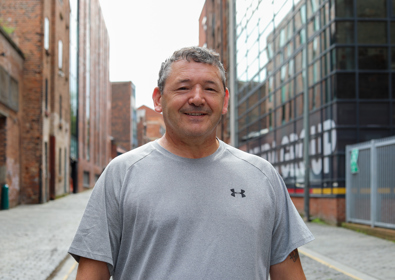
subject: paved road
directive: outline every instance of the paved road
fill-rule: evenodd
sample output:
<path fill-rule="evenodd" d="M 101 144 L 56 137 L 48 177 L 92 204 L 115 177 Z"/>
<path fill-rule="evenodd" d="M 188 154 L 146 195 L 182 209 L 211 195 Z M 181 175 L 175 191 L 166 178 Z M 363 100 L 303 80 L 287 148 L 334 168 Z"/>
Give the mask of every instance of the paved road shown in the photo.
<path fill-rule="evenodd" d="M 24 205 L 8 210 L 0 210 L 0 280 L 10 279 L 17 280 L 34 280 L 47 279 L 54 270 L 67 255 L 67 251 L 80 221 L 91 191 L 87 191 L 79 194 L 71 194 L 66 197 L 40 205 Z"/>
<path fill-rule="evenodd" d="M 87 191 L 79 194 L 71 194 L 66 197 L 41 205 L 20 206 L 10 210 L 0 211 L 0 280 L 16 279 L 31 280 L 58 280 L 75 279 L 77 266 L 73 259 L 67 256 L 67 251 L 81 218 L 91 191 Z M 318 224 L 310 223 L 309 227 L 315 236 L 316 240 L 300 248 L 300 255 L 307 279 L 341 280 L 358 279 L 395 279 L 395 243 L 345 229 Z"/>

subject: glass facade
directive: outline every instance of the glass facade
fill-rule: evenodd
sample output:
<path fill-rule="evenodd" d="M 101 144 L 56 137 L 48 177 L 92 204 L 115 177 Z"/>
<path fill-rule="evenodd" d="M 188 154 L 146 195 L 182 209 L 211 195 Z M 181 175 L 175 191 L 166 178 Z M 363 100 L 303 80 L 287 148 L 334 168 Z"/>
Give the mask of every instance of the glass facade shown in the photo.
<path fill-rule="evenodd" d="M 318 195 L 345 195 L 345 145 L 394 135 L 395 76 L 392 72 L 395 62 L 395 1 L 379 0 L 235 0 L 235 63 L 236 91 L 235 105 L 236 123 L 236 144 L 239 148 L 269 160 L 282 175 L 290 193 L 303 193 L 304 171 L 303 155 L 305 130 L 303 124 L 304 89 L 307 88 L 309 101 L 310 169 L 311 193 Z"/>
<path fill-rule="evenodd" d="M 131 103 L 131 113 L 132 111 L 131 118 L 132 116 L 131 125 L 132 123 L 131 132 L 131 140 L 132 138 L 131 148 L 133 149 L 137 147 L 138 147 L 137 127 L 137 118 L 136 99 L 136 88 L 134 84 L 132 84 Z"/>
<path fill-rule="evenodd" d="M 69 76 L 70 102 L 71 106 L 70 107 L 70 127 L 71 136 L 70 157 L 74 160 L 78 160 L 78 45 L 79 47 L 78 38 L 79 34 L 78 29 L 78 0 L 70 0 L 70 51 Z"/>

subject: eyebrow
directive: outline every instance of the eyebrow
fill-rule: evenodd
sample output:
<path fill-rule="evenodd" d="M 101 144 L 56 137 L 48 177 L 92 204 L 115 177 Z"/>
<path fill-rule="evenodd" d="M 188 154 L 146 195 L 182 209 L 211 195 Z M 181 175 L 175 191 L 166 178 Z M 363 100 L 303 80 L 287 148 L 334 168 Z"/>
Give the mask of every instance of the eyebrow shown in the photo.
<path fill-rule="evenodd" d="M 176 82 L 180 83 L 184 83 L 191 82 L 191 79 L 183 79 Z M 217 83 L 211 80 L 207 80 L 207 81 L 204 82 L 206 83 L 216 85 L 217 85 Z"/>

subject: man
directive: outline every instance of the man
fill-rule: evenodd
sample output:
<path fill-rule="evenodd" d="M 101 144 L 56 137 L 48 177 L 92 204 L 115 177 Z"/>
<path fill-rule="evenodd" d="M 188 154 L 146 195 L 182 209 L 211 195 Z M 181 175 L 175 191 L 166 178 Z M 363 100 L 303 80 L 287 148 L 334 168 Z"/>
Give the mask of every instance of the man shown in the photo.
<path fill-rule="evenodd" d="M 79 262 L 77 279 L 108 279 L 112 274 L 114 279 L 249 279 L 267 279 L 270 271 L 271 279 L 305 279 L 296 248 L 314 239 L 297 212 L 290 199 L 282 179 L 273 167 L 263 159 L 243 152 L 224 143 L 216 138 L 216 128 L 223 114 L 227 112 L 229 93 L 225 85 L 225 72 L 217 54 L 204 48 L 193 47 L 179 50 L 163 63 L 159 74 L 158 87 L 154 89 L 153 96 L 155 111 L 163 113 L 167 133 L 162 138 L 117 157 L 109 164 L 96 184 L 77 233 L 69 251 Z"/>

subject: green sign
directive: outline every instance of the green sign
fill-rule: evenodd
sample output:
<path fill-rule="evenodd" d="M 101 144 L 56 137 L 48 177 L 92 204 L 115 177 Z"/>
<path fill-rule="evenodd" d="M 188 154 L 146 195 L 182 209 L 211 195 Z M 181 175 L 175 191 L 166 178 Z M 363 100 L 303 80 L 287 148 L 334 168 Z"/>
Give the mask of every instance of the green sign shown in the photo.
<path fill-rule="evenodd" d="M 358 149 L 353 149 L 351 152 L 351 158 L 350 162 L 351 166 L 351 173 L 353 173 L 354 174 L 359 172 L 358 166 L 357 163 L 358 159 L 359 151 Z"/>

